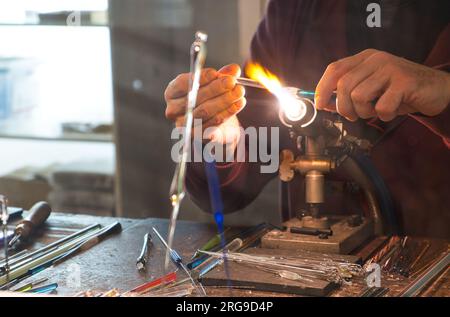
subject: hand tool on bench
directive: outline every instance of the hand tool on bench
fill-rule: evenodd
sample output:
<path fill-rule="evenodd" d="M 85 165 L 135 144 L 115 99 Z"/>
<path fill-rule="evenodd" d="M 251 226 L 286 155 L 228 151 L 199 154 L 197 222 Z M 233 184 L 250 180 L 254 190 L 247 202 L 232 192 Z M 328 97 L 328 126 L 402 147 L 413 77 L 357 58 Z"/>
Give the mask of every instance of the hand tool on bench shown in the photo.
<path fill-rule="evenodd" d="M 47 202 L 41 201 L 33 205 L 29 212 L 29 215 L 16 226 L 14 236 L 9 243 L 10 249 L 14 244 L 20 240 L 25 240 L 29 238 L 35 229 L 43 224 L 47 219 L 51 212 L 51 207 Z"/>
<path fill-rule="evenodd" d="M 167 243 L 160 234 L 157 230 L 157 229 L 153 227 L 152 229 L 164 246 L 165 246 L 169 253 L 170 258 L 175 265 L 183 270 L 187 275 L 191 281 L 194 286 L 195 287 L 200 290 L 203 295 L 206 295 L 206 292 L 201 284 L 197 283 L 193 278 L 190 272 L 185 265 L 180 255 L 173 249 L 169 247 Z"/>
<path fill-rule="evenodd" d="M 148 257 L 149 243 L 151 246 L 152 242 L 152 237 L 150 233 L 146 233 L 144 237 L 144 240 L 142 248 L 139 257 L 137 258 L 136 265 L 138 271 L 142 272 L 146 270 L 146 266 L 148 259 Z"/>

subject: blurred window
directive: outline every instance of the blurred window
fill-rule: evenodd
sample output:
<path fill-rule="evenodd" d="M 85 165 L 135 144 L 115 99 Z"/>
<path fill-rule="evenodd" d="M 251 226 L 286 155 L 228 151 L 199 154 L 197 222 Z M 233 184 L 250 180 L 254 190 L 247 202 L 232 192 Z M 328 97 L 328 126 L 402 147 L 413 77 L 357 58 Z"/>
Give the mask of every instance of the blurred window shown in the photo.
<path fill-rule="evenodd" d="M 112 126 L 113 116 L 110 41 L 108 22 L 108 0 L 0 0 L 0 76 L 0 136 L 6 136 L 30 138 L 64 138 L 63 127 L 68 131 L 94 131 L 97 126 Z M 106 134 L 93 135 L 94 139 L 112 139 Z M 101 132 L 107 132 L 112 129 L 104 128 Z"/>

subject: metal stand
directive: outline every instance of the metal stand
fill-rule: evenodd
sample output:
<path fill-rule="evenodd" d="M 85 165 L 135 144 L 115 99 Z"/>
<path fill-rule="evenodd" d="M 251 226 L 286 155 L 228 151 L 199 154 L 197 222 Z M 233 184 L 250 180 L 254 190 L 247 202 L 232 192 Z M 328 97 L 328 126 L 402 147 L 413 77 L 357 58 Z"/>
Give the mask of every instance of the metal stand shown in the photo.
<path fill-rule="evenodd" d="M 328 216 L 327 219 L 330 224 L 330 228 L 333 233 L 325 239 L 317 235 L 297 234 L 289 232 L 289 228 L 302 227 L 303 224 L 301 220 L 294 218 L 284 223 L 288 230 L 286 231 L 273 230 L 269 232 L 261 239 L 263 248 L 295 250 L 304 250 L 327 253 L 340 254 L 348 254 L 357 248 L 374 234 L 374 228 L 373 221 L 367 218 L 363 218 L 361 224 L 355 226 L 351 226 L 348 220 L 352 217 L 340 217 Z"/>
<path fill-rule="evenodd" d="M 346 151 L 352 148 L 345 139 L 347 137 L 340 122 L 334 123 L 326 122 L 326 126 L 334 133 L 329 133 L 318 125 L 313 129 L 300 129 L 296 131 L 297 135 L 301 135 L 303 140 L 303 155 L 294 159 L 294 154 L 288 150 L 282 151 L 279 172 L 280 179 L 285 182 L 289 182 L 294 178 L 295 172 L 302 174 L 305 178 L 305 201 L 308 207 L 307 215 L 292 219 L 283 224 L 288 228 L 285 232 L 274 230 L 266 234 L 262 239 L 262 247 L 269 248 L 292 249 L 301 249 L 320 252 L 347 254 L 359 246 L 374 234 L 374 221 L 357 216 L 358 220 L 353 216 L 346 217 L 324 216 L 321 210 L 321 206 L 325 201 L 325 175 L 330 172 L 346 159 Z M 330 149 L 339 149 L 339 155 L 330 155 Z"/>

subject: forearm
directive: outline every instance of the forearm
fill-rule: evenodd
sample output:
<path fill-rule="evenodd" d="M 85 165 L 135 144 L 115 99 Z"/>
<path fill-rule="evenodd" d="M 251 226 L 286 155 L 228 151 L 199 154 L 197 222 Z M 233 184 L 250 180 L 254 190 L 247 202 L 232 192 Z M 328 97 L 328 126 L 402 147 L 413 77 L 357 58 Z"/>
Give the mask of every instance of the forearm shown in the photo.
<path fill-rule="evenodd" d="M 409 115 L 422 124 L 426 126 L 434 133 L 443 138 L 444 143 L 450 148 L 450 72 L 450 63 L 446 63 L 446 64 L 435 67 L 434 68 L 447 72 L 448 77 L 447 93 L 448 99 L 446 108 L 438 114 L 434 116 L 427 116 L 420 114 L 411 114 Z"/>

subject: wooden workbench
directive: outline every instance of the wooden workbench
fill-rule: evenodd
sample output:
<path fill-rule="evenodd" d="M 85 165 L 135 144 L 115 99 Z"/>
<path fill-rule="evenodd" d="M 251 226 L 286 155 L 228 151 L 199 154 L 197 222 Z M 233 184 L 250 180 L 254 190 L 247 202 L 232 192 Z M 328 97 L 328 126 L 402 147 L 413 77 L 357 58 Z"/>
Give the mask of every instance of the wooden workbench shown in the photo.
<path fill-rule="evenodd" d="M 82 291 L 90 290 L 105 291 L 116 288 L 122 291 L 129 290 L 141 284 L 163 275 L 165 269 L 163 265 L 165 250 L 161 243 L 155 237 L 153 246 L 151 250 L 146 273 L 140 273 L 136 270 L 135 263 L 143 242 L 143 237 L 154 225 L 164 236 L 167 231 L 168 221 L 163 219 L 132 219 L 53 213 L 44 227 L 37 232 L 35 242 L 25 247 L 29 249 L 36 249 L 92 224 L 96 223 L 107 225 L 119 220 L 122 226 L 122 233 L 109 237 L 98 245 L 40 273 L 38 277 L 49 277 L 49 284 L 54 282 L 59 284 L 57 295 L 70 296 Z M 177 225 L 174 247 L 187 260 L 197 248 L 207 242 L 216 232 L 215 225 L 181 221 Z M 287 294 L 262 292 L 236 289 L 231 291 L 227 289 L 208 287 L 207 294 L 213 296 L 290 296 Z M 450 273 L 448 269 L 446 274 L 427 296 L 450 296 Z M 364 280 L 354 282 L 352 286 L 345 286 L 334 292 L 330 296 L 357 296 L 364 288 Z M 400 277 L 383 277 L 383 285 L 392 288 L 388 295 L 395 296 L 409 281 Z"/>

